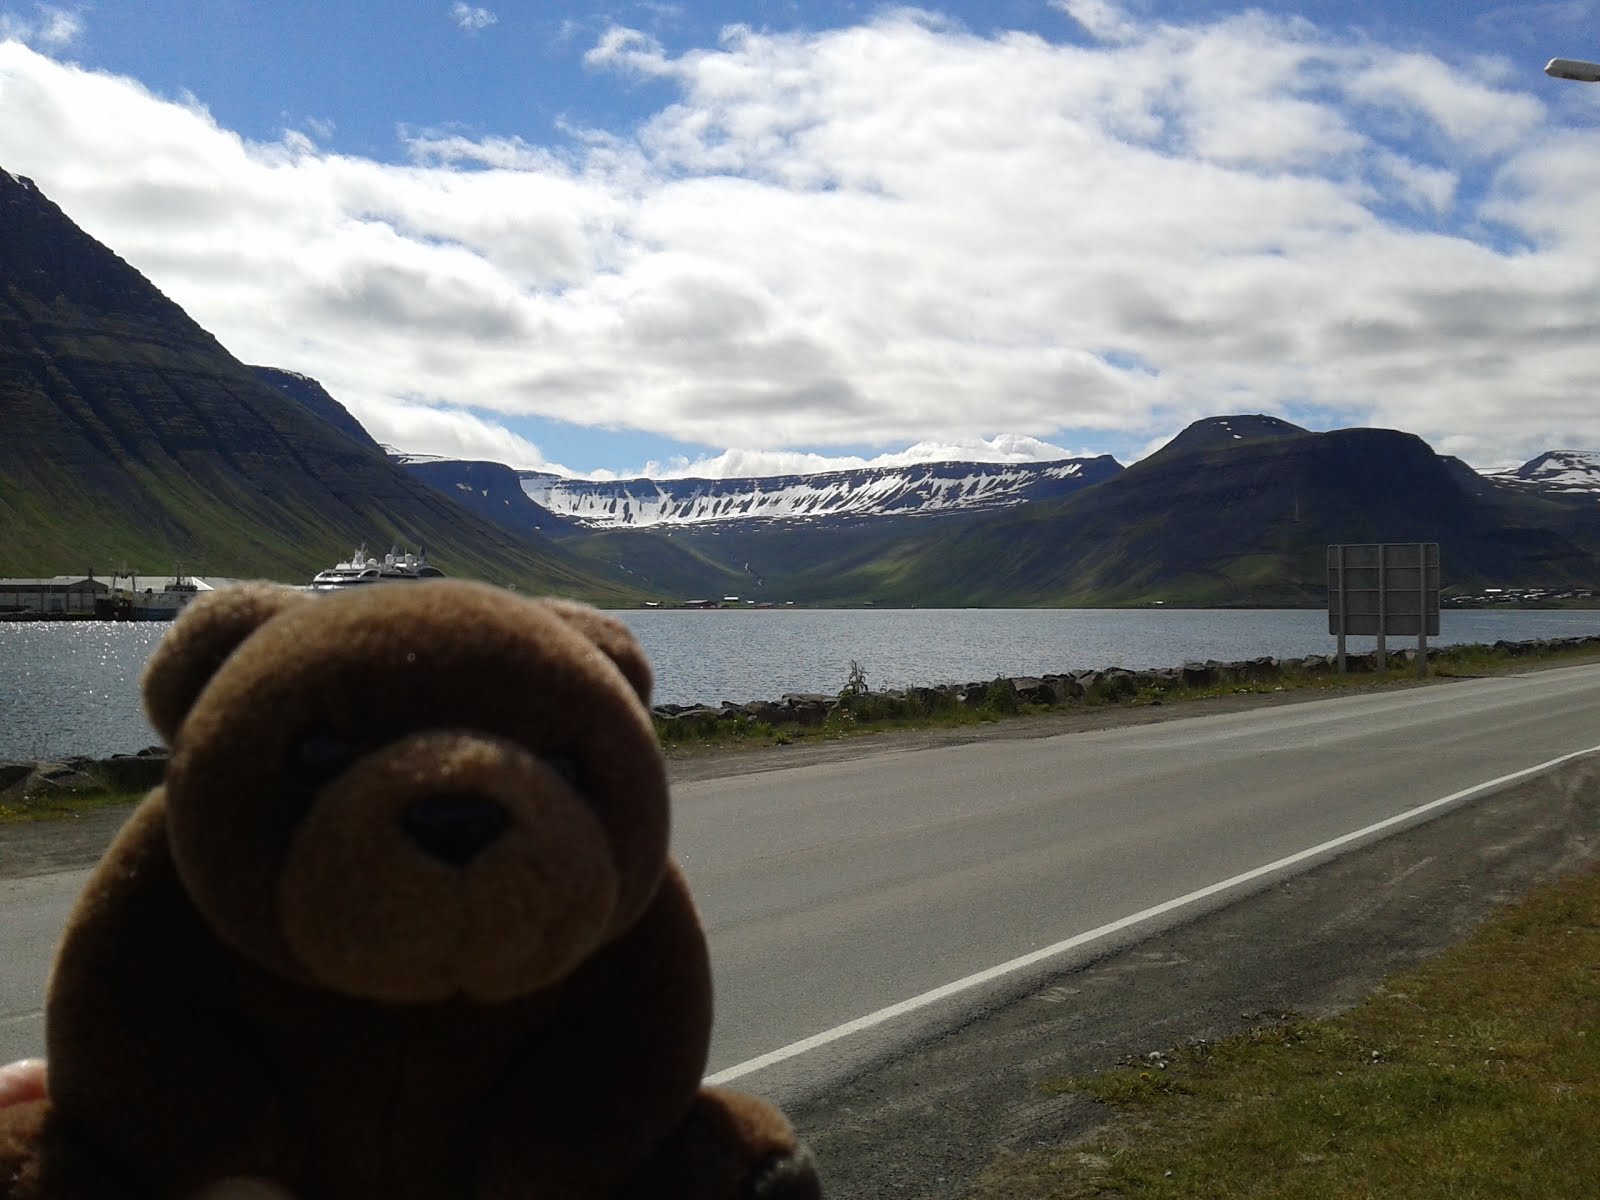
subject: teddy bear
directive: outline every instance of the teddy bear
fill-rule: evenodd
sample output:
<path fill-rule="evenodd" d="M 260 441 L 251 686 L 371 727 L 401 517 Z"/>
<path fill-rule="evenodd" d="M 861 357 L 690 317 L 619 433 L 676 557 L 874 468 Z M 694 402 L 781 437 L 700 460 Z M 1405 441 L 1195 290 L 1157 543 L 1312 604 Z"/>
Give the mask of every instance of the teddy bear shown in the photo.
<path fill-rule="evenodd" d="M 87 882 L 59 948 L 46 1003 L 49 1099 L 0 1110 L 0 1196 L 7 1200 L 185 1200 L 224 1180 L 267 1181 L 299 1200 L 807 1200 L 821 1195 L 812 1160 L 776 1108 L 745 1093 L 702 1087 L 712 1017 L 706 939 L 683 877 L 668 855 L 669 792 L 648 708 L 652 671 L 627 626 L 591 608 L 454 580 L 374 584 L 331 596 L 260 583 L 224 588 L 193 601 L 161 641 L 142 678 L 146 714 L 172 750 L 164 781 L 139 806 Z"/>

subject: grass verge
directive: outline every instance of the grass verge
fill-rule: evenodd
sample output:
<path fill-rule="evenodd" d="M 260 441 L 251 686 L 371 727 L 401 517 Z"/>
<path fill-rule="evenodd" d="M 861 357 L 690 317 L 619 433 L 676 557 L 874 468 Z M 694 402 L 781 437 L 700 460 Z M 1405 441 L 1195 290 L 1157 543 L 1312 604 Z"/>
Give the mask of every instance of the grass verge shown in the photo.
<path fill-rule="evenodd" d="M 1192 1197 L 1289 1200 L 1403 1196 L 1411 1200 L 1595 1196 L 1600 1187 L 1600 868 L 1544 887 L 1497 915 L 1466 943 L 1387 983 L 1374 997 L 1338 1018 L 1322 1021 L 1287 1020 L 1223 1042 L 1185 1047 L 1098 1075 L 1061 1080 L 1051 1088 L 1091 1096 L 1106 1104 L 1109 1120 L 1085 1141 L 996 1163 L 972 1194 L 972 1200 L 1019 1196 L 1048 1200 L 1117 1197 L 1162 1200 Z"/>
<path fill-rule="evenodd" d="M 105 788 L 80 790 L 54 790 L 25 797 L 17 796 L 0 799 L 0 826 L 45 821 L 73 819 L 99 810 L 134 804 L 143 799 L 148 791 Z"/>

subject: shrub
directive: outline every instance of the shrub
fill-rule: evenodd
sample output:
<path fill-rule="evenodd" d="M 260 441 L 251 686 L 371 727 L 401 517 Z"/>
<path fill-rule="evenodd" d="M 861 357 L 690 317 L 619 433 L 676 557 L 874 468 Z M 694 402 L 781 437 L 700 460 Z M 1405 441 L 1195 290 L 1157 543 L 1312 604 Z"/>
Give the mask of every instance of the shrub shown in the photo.
<path fill-rule="evenodd" d="M 864 668 L 857 660 L 851 659 L 849 663 L 846 683 L 837 694 L 841 700 L 862 697 L 870 694 L 870 687 Z"/>
<path fill-rule="evenodd" d="M 1022 702 L 1010 680 L 1002 677 L 998 677 L 989 684 L 979 708 L 986 712 L 1002 715 L 1013 715 L 1021 711 Z"/>

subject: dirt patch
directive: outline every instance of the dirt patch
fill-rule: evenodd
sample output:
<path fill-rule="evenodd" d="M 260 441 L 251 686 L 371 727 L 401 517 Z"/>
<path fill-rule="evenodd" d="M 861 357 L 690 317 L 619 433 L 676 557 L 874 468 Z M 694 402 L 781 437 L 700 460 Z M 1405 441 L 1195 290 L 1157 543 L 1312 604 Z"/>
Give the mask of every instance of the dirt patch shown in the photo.
<path fill-rule="evenodd" d="M 134 805 L 129 804 L 58 819 L 14 823 L 0 826 L 0 878 L 45 874 L 88 867 L 96 862 L 133 810 Z"/>

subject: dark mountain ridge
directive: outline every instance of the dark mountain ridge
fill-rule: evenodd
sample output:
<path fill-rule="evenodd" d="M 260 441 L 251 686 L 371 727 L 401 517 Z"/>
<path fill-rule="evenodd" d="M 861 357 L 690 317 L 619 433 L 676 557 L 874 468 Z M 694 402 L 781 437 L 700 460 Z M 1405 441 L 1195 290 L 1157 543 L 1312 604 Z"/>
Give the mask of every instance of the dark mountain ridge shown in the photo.
<path fill-rule="evenodd" d="M 1339 542 L 1430 541 L 1440 543 L 1446 584 L 1592 584 L 1596 579 L 1594 550 L 1600 539 L 1594 516 L 1559 503 L 1490 486 L 1478 491 L 1417 436 L 1392 430 L 1348 429 L 1322 433 L 1282 430 L 1265 439 L 1180 439 L 1116 477 L 1068 499 L 976 519 L 958 532 L 911 554 L 891 571 L 869 570 L 846 586 L 869 587 L 891 602 L 932 602 L 1068 604 L 1085 602 L 1197 604 L 1318 604 L 1325 599 L 1325 547 Z"/>
<path fill-rule="evenodd" d="M 571 528 L 574 523 L 556 516 L 529 497 L 522 484 L 522 473 L 506 465 L 487 461 L 426 458 L 391 454 L 410 475 L 454 500 L 480 516 L 520 534 L 542 535 Z"/>
<path fill-rule="evenodd" d="M 319 381 L 298 373 L 268 366 L 253 365 L 248 368 L 257 379 L 281 392 L 364 448 L 387 454 L 385 448 L 380 445 L 345 407 L 331 396 Z"/>
<path fill-rule="evenodd" d="M 1448 586 L 1595 586 L 1600 510 L 1560 491 L 1507 487 L 1401 431 L 1362 428 L 1315 433 L 1278 418 L 1258 414 L 1213 417 L 1196 422 L 1136 466 L 1076 484 L 1067 495 L 1026 497 L 999 511 L 950 505 L 909 518 L 886 506 L 869 516 L 763 519 L 773 509 L 735 500 L 792 491 L 806 499 L 851 486 L 863 494 L 883 483 L 867 473 L 829 473 L 798 489 L 791 480 L 721 480 L 719 489 L 669 495 L 652 523 L 578 521 L 518 496 L 510 468 L 434 461 L 410 467 L 507 522 L 541 529 L 586 561 L 625 573 L 641 587 L 678 598 L 732 594 L 775 601 L 955 605 L 1147 603 L 1229 605 L 1322 604 L 1326 546 L 1340 542 L 1439 541 Z M 566 506 L 576 512 L 639 502 L 642 487 L 607 492 L 598 485 Z M 968 464 L 942 464 L 947 478 L 971 476 Z M 692 501 L 701 518 L 673 521 Z M 902 479 L 883 494 L 911 496 Z"/>

